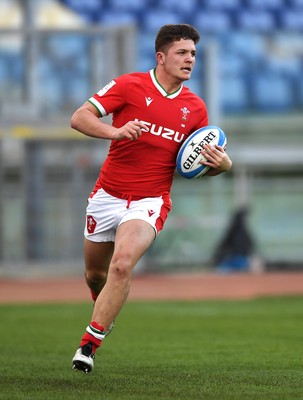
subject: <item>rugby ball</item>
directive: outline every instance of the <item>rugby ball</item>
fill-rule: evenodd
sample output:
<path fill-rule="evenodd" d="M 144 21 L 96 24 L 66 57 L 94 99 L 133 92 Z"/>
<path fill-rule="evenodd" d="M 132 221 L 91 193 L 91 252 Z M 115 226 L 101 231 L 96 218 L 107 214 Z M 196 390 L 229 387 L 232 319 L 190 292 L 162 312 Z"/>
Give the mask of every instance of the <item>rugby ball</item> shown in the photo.
<path fill-rule="evenodd" d="M 227 143 L 226 136 L 222 129 L 216 126 L 206 126 L 195 131 L 184 141 L 179 150 L 176 162 L 176 167 L 179 174 L 186 179 L 190 179 L 202 177 L 211 167 L 200 164 L 200 160 L 206 161 L 206 158 L 201 154 L 204 144 L 209 144 L 215 146 L 216 144 L 225 148 Z"/>

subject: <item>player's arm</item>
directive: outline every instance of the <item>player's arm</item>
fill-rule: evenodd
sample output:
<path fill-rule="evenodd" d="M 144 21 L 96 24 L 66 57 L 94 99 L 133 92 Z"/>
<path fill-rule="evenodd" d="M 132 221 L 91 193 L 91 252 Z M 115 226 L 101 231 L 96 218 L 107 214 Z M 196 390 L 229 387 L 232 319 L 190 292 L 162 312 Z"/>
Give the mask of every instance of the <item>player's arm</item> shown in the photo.
<path fill-rule="evenodd" d="M 71 119 L 71 127 L 76 130 L 90 137 L 106 139 L 113 140 L 120 140 L 124 139 L 135 140 L 142 135 L 142 130 L 149 129 L 142 122 L 138 121 L 130 121 L 120 128 L 113 127 L 113 126 L 102 121 L 100 114 L 96 107 L 87 101 L 80 108 L 76 110 Z"/>
<path fill-rule="evenodd" d="M 204 175 L 213 176 L 220 174 L 229 170 L 232 166 L 232 162 L 228 155 L 225 151 L 223 147 L 217 145 L 213 146 L 209 145 L 210 144 L 205 144 L 203 149 L 201 153 L 208 161 L 201 161 L 201 164 L 206 165 L 212 168 Z"/>

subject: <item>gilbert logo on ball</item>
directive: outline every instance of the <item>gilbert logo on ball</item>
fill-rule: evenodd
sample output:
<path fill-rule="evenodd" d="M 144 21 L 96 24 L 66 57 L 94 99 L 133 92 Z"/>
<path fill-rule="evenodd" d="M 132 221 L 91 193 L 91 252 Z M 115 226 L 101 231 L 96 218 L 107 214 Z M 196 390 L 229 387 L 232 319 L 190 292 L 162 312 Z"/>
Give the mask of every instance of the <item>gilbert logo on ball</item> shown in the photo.
<path fill-rule="evenodd" d="M 185 140 L 178 152 L 176 163 L 177 170 L 181 176 L 187 179 L 198 178 L 203 176 L 211 167 L 200 164 L 200 161 L 204 161 L 207 159 L 200 153 L 204 145 L 209 144 L 213 146 L 217 145 L 225 147 L 227 142 L 225 134 L 222 129 L 216 126 L 206 126 L 195 131 Z"/>

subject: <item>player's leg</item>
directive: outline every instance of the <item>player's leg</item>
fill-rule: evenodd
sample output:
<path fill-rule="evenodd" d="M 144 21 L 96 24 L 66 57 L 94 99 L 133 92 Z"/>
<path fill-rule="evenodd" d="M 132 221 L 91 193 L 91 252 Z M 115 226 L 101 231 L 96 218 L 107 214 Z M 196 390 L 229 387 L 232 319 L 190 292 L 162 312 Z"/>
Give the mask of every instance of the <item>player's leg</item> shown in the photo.
<path fill-rule="evenodd" d="M 86 229 L 85 234 L 88 240 L 104 242 L 106 243 L 115 241 L 114 249 L 108 271 L 106 282 L 96 300 L 91 322 L 82 338 L 80 346 L 73 360 L 73 369 L 89 372 L 93 369 L 95 351 L 101 344 L 107 333 L 108 328 L 123 306 L 127 298 L 133 268 L 154 240 L 156 235 L 161 231 L 171 208 L 171 201 L 168 194 L 155 198 L 145 198 L 141 200 L 129 202 L 112 197 L 101 190 L 93 201 L 102 200 L 102 206 L 91 202 L 87 220 L 89 225 Z M 102 277 L 93 275 L 99 269 L 91 266 L 97 266 L 99 260 L 98 251 L 89 252 L 87 259 L 87 272 L 89 282 L 97 292 L 101 286 L 94 282 Z M 99 247 L 86 242 L 87 249 L 98 249 Z M 101 255 L 105 247 L 99 243 Z M 118 222 L 118 227 L 114 224 Z M 106 272 L 103 267 L 102 272 Z M 103 284 L 105 279 L 103 275 Z"/>
<path fill-rule="evenodd" d="M 88 199 L 88 204 L 86 210 L 86 222 L 84 230 L 84 249 L 85 271 L 85 276 L 86 282 L 91 291 L 92 299 L 95 301 L 106 281 L 108 269 L 114 248 L 115 232 L 117 225 L 117 218 L 116 214 L 120 212 L 122 205 L 121 200 L 112 198 L 100 188 L 93 196 Z"/>
<path fill-rule="evenodd" d="M 91 291 L 92 298 L 95 302 L 97 298 L 103 287 L 106 283 L 109 265 L 113 254 L 114 248 L 114 242 L 94 242 L 84 238 L 84 248 L 85 270 L 85 276 L 86 282 Z"/>
<path fill-rule="evenodd" d="M 82 338 L 80 345 L 73 360 L 73 369 L 89 372 L 93 369 L 94 363 L 94 355 L 96 350 L 101 344 L 107 333 L 108 328 L 119 313 L 127 298 L 129 290 L 131 277 L 133 268 L 154 240 L 155 236 L 155 231 L 153 227 L 145 221 L 135 219 L 124 222 L 118 227 L 116 235 L 115 247 L 109 268 L 106 282 L 102 290 L 96 300 L 91 322 Z"/>
<path fill-rule="evenodd" d="M 129 292 L 130 282 L 133 269 L 137 263 L 155 239 L 155 232 L 153 227 L 143 220 L 135 219 L 123 223 L 118 227 L 116 236 L 115 249 L 110 265 L 108 273 L 107 281 L 96 302 L 93 312 L 92 319 L 105 328 L 105 331 L 118 314 L 125 302 Z"/>
<path fill-rule="evenodd" d="M 108 270 L 111 258 L 113 254 L 114 246 L 114 242 L 94 242 L 85 238 L 84 241 L 85 276 L 87 284 L 91 291 L 92 298 L 95 302 L 105 284 L 107 279 Z M 85 372 L 89 372 L 93 369 L 94 363 L 94 353 L 95 349 L 91 343 L 87 342 L 83 342 L 83 337 L 80 345 L 73 359 L 73 370 L 81 370 Z"/>

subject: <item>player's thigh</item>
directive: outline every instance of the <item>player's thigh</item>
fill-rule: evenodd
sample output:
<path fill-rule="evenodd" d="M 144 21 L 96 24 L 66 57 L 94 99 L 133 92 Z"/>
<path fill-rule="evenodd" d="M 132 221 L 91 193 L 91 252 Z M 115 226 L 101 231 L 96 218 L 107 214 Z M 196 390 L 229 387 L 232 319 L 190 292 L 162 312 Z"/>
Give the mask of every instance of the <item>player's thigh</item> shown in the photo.
<path fill-rule="evenodd" d="M 150 224 L 143 220 L 137 219 L 132 219 L 120 224 L 116 232 L 115 249 L 113 257 L 113 264 L 117 263 L 124 268 L 132 270 L 133 268 L 153 242 L 155 238 L 155 230 Z"/>
<path fill-rule="evenodd" d="M 85 238 L 84 241 L 84 253 L 85 265 L 86 273 L 98 275 L 99 274 L 102 276 L 107 274 L 108 270 L 114 250 L 114 242 L 94 242 L 89 240 Z"/>

